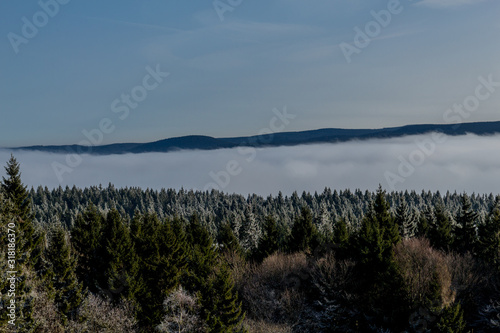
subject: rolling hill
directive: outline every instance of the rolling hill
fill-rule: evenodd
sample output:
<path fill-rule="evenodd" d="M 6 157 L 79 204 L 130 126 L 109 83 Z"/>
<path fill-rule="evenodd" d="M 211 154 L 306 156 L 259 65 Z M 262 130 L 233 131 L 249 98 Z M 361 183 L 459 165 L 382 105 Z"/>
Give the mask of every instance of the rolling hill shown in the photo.
<path fill-rule="evenodd" d="M 500 121 L 494 122 L 483 122 L 452 124 L 424 124 L 376 129 L 347 129 L 333 128 L 294 132 L 283 132 L 258 136 L 223 138 L 219 138 L 197 135 L 170 138 L 148 143 L 123 143 L 89 147 L 76 145 L 44 146 L 33 146 L 9 148 L 13 150 L 26 150 L 56 153 L 83 152 L 102 155 L 132 153 L 167 152 L 181 150 L 208 150 L 248 146 L 255 147 L 265 147 L 288 146 L 307 144 L 344 142 L 354 140 L 360 140 L 403 137 L 403 136 L 424 134 L 434 132 L 440 132 L 447 135 L 455 136 L 469 133 L 477 135 L 491 135 L 500 133 Z"/>

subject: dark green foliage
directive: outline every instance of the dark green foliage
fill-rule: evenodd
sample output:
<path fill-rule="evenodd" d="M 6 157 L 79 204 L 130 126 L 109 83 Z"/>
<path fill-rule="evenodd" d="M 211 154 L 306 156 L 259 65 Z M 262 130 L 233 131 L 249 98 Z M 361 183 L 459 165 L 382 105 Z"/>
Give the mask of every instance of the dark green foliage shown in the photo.
<path fill-rule="evenodd" d="M 205 287 L 200 293 L 204 318 L 208 327 L 208 332 L 221 333 L 232 333 L 240 326 L 244 318 L 244 314 L 242 310 L 242 305 L 238 298 L 238 294 L 234 289 L 234 283 L 229 270 L 224 264 L 219 264 L 219 268 L 210 279 Z"/>
<path fill-rule="evenodd" d="M 103 220 L 103 216 L 100 214 L 95 206 L 92 203 L 82 214 L 78 216 L 74 225 L 71 231 L 71 242 L 78 258 L 77 271 L 78 276 L 86 288 L 93 292 L 97 292 L 97 287 L 95 279 L 98 273 L 97 269 L 99 265 L 98 250 L 100 246 L 101 235 Z"/>
<path fill-rule="evenodd" d="M 236 253 L 239 255 L 243 255 L 243 252 L 238 239 L 235 235 L 231 227 L 231 223 L 226 222 L 221 225 L 219 232 L 218 242 L 223 252 Z"/>
<path fill-rule="evenodd" d="M 456 251 L 460 253 L 467 253 L 465 252 L 475 253 L 475 248 L 477 244 L 477 223 L 478 218 L 477 213 L 473 211 L 471 203 L 469 197 L 464 193 L 461 198 L 461 208 L 459 212 L 456 217 L 456 221 L 457 225 L 454 231 L 455 237 L 453 242 L 453 246 Z"/>
<path fill-rule="evenodd" d="M 97 279 L 100 291 L 108 298 L 117 303 L 122 299 L 129 299 L 133 300 L 140 286 L 140 282 L 138 279 L 139 264 L 135 249 L 131 239 L 129 230 L 117 210 L 113 209 L 107 215 L 104 225 L 98 251 L 98 273 Z"/>
<path fill-rule="evenodd" d="M 2 182 L 1 186 L 3 192 L 6 196 L 14 205 L 13 215 L 16 215 L 24 221 L 29 220 L 31 216 L 30 200 L 28 198 L 28 193 L 25 186 L 22 183 L 21 178 L 20 165 L 12 154 L 11 157 L 7 164 L 5 168 L 8 178 L 2 177 Z"/>
<path fill-rule="evenodd" d="M 346 222 L 343 218 L 340 218 L 334 226 L 333 231 L 333 241 L 336 251 L 337 256 L 343 258 L 347 256 L 346 252 L 349 246 L 349 237 L 350 237 Z"/>
<path fill-rule="evenodd" d="M 497 272 L 500 272 L 500 196 L 497 196 L 495 202 L 491 208 L 485 224 L 479 226 L 478 233 L 479 237 L 478 246 L 478 255 L 486 262 L 496 269 Z"/>
<path fill-rule="evenodd" d="M 360 306 L 365 309 L 368 313 L 372 312 L 374 316 L 389 315 L 392 321 L 391 325 L 398 327 L 402 325 L 401 316 L 406 310 L 405 297 L 401 277 L 394 259 L 394 246 L 400 241 L 400 237 L 398 228 L 389 212 L 389 206 L 385 198 L 385 192 L 379 187 L 370 211 L 362 222 L 361 228 L 357 236 L 356 246 L 358 253 L 357 257 L 359 261 L 356 269 L 359 277 L 359 284 L 356 288 L 361 297 Z M 378 324 L 388 324 L 383 321 Z"/>
<path fill-rule="evenodd" d="M 17 250 L 17 259 L 20 263 L 24 263 L 29 266 L 33 267 L 37 266 L 42 250 L 42 241 L 44 237 L 43 233 L 36 229 L 32 221 L 31 206 L 31 202 L 28 196 L 28 192 L 22 182 L 21 177 L 20 166 L 16 159 L 12 155 L 5 168 L 8 178 L 2 177 L 1 189 L 6 199 L 12 203 L 10 211 L 16 224 L 17 240 L 16 244 Z"/>
<path fill-rule="evenodd" d="M 73 319 L 76 318 L 76 312 L 85 297 L 81 283 L 78 282 L 76 274 L 76 259 L 72 252 L 68 239 L 68 236 L 62 227 L 56 227 L 52 235 L 46 254 L 47 259 L 50 264 L 48 268 L 49 288 L 53 295 L 56 306 L 62 316 L 66 320 L 69 318 Z"/>
<path fill-rule="evenodd" d="M 134 232 L 135 248 L 139 258 L 140 270 L 138 278 L 142 283 L 136 297 L 138 299 L 141 309 L 139 313 L 139 317 L 142 323 L 149 326 L 159 324 L 164 314 L 163 300 L 179 285 L 180 278 L 184 271 L 186 264 L 186 246 L 184 232 L 180 226 L 180 220 L 173 223 L 169 221 L 160 221 L 156 215 L 148 214 L 142 216 L 138 215 L 134 217 L 131 228 Z"/>
<path fill-rule="evenodd" d="M 182 284 L 189 292 L 197 292 L 205 287 L 209 277 L 211 276 L 213 269 L 217 265 L 218 259 L 218 253 L 215 246 L 214 241 L 205 228 L 200 223 L 196 214 L 191 217 L 187 232 L 187 238 L 190 254 L 188 260 L 187 272 L 184 274 Z"/>
<path fill-rule="evenodd" d="M 443 205 L 439 204 L 435 206 L 434 215 L 434 221 L 429 227 L 428 236 L 431 246 L 437 249 L 444 250 L 449 250 L 452 243 L 452 227 L 450 219 L 448 213 L 443 206 Z"/>
<path fill-rule="evenodd" d="M 435 329 L 435 332 L 444 333 L 460 333 L 465 331 L 466 325 L 465 321 L 463 317 L 463 312 L 461 308 L 460 303 L 456 303 L 448 307 L 444 308 L 440 314 L 438 322 Z"/>
<path fill-rule="evenodd" d="M 213 240 L 206 229 L 201 225 L 197 216 L 193 215 L 190 220 L 187 233 L 188 245 L 190 249 L 190 254 L 188 261 L 187 271 L 182 279 L 182 283 L 188 291 L 199 294 L 203 316 L 209 328 L 209 332 L 233 332 L 233 329 L 239 325 L 243 319 L 241 307 L 241 303 L 238 303 L 238 298 L 237 294 L 234 290 L 234 283 L 227 267 L 220 260 Z"/>
<path fill-rule="evenodd" d="M 280 234 L 275 218 L 272 216 L 267 216 L 264 222 L 263 232 L 263 236 L 260 240 L 258 248 L 256 255 L 256 260 L 260 261 L 280 250 Z"/>
<path fill-rule="evenodd" d="M 370 210 L 362 222 L 361 228 L 358 235 L 358 242 L 357 246 L 359 253 L 361 263 L 370 267 L 380 266 L 382 270 L 389 266 L 394 257 L 393 247 L 401 240 L 398 228 L 389 212 L 389 206 L 385 198 L 385 192 L 380 187 L 377 192 L 375 200 L 372 205 Z"/>
<path fill-rule="evenodd" d="M 430 226 L 429 227 L 429 222 L 427 218 L 424 214 L 420 214 L 420 215 L 417 222 L 417 229 L 416 236 L 419 237 L 424 238 L 428 237 L 428 233 Z"/>
<path fill-rule="evenodd" d="M 317 236 L 318 233 L 313 223 L 313 219 L 311 211 L 307 206 L 302 207 L 300 215 L 296 218 L 292 228 L 291 235 L 289 242 L 289 248 L 291 252 L 295 252 L 302 251 L 310 252 L 315 249 L 311 247 L 314 247 L 313 241 Z"/>

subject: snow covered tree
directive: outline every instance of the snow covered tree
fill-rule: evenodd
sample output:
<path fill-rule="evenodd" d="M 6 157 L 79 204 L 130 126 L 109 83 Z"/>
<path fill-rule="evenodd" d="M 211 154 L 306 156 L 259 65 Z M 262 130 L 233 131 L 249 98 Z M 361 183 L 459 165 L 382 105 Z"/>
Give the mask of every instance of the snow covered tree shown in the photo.
<path fill-rule="evenodd" d="M 240 233 L 241 245 L 243 249 L 251 253 L 257 249 L 258 243 L 261 236 L 261 230 L 258 222 L 251 208 L 247 207 L 245 211 L 245 216 L 242 225 Z"/>
<path fill-rule="evenodd" d="M 402 200 L 400 204 L 396 209 L 395 222 L 398 227 L 399 227 L 401 238 L 408 239 L 414 237 L 417 231 L 417 223 L 416 218 L 405 200 Z"/>

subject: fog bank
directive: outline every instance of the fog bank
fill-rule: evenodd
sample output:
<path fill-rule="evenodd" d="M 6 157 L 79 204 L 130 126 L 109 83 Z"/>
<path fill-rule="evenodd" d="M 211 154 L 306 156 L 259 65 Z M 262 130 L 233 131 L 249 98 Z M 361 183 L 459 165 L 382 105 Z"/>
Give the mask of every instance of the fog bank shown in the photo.
<path fill-rule="evenodd" d="M 111 183 L 118 187 L 197 189 L 201 190 L 215 188 L 231 193 L 256 193 L 261 195 L 276 194 L 281 190 L 285 195 L 296 191 L 321 191 L 325 188 L 375 190 L 380 183 L 386 190 L 432 190 L 500 194 L 500 136 L 482 137 L 470 135 L 455 137 L 438 137 L 430 134 L 392 139 L 349 142 L 345 143 L 309 145 L 255 149 L 250 148 L 227 149 L 208 151 L 182 151 L 178 152 L 116 155 L 104 156 L 82 155 L 78 164 L 73 156 L 68 163 L 66 155 L 23 151 L 15 151 L 15 156 L 21 164 L 22 180 L 28 187 L 46 186 L 50 188 L 70 186 L 86 187 Z M 0 150 L 0 164 L 5 165 L 10 155 L 10 151 Z"/>

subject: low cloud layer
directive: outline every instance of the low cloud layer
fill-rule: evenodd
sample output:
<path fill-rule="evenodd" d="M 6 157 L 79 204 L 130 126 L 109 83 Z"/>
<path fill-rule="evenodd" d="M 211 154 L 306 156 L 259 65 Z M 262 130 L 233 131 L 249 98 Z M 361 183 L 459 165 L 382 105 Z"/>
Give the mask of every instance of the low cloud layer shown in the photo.
<path fill-rule="evenodd" d="M 321 191 L 325 188 L 375 190 L 380 183 L 386 190 L 432 190 L 500 194 L 500 162 L 499 158 L 500 136 L 482 137 L 470 135 L 458 137 L 436 137 L 426 135 L 393 139 L 364 141 L 343 143 L 257 149 L 249 148 L 198 151 L 100 156 L 82 155 L 82 163 L 61 176 L 64 181 L 60 182 L 51 165 L 55 162 L 66 166 L 65 155 L 30 152 L 14 152 L 21 165 L 23 182 L 29 186 L 71 186 L 86 187 L 111 183 L 118 187 L 164 188 L 205 189 L 217 188 L 230 193 L 255 193 L 263 195 L 307 191 Z M 10 151 L 0 150 L 0 163 L 5 165 L 10 155 Z"/>

